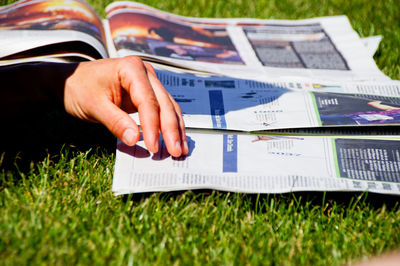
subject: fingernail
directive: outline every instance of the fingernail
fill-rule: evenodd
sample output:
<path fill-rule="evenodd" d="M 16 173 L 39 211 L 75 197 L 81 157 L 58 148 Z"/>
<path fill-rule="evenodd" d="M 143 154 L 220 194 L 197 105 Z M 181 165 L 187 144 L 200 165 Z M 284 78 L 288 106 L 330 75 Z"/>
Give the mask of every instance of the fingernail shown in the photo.
<path fill-rule="evenodd" d="M 136 135 L 136 134 L 133 129 L 129 128 L 125 130 L 122 137 L 123 142 L 128 145 L 132 145 L 134 141 L 134 139 Z"/>
<path fill-rule="evenodd" d="M 181 145 L 180 141 L 177 141 L 175 145 L 180 154 L 182 153 Z"/>

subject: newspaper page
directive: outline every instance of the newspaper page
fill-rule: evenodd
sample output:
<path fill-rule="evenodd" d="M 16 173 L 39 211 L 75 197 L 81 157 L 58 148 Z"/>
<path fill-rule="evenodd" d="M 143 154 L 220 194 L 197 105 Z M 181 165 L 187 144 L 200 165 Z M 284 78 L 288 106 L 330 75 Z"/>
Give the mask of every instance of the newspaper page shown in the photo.
<path fill-rule="evenodd" d="M 373 36 L 361 38 L 361 40 L 364 45 L 367 49 L 370 56 L 373 56 L 376 52 L 383 37 L 380 35 L 376 35 L 378 36 Z"/>
<path fill-rule="evenodd" d="M 264 82 L 215 76 L 209 77 L 200 77 L 190 74 L 175 73 L 163 70 L 157 70 L 157 75 L 159 79 L 181 108 L 186 127 L 229 130 L 250 131 L 270 130 L 274 129 L 343 126 L 400 125 L 400 82 L 396 81 L 376 83 L 313 82 L 293 81 L 281 79 Z M 133 114 L 134 119 L 138 122 L 138 114 Z"/>
<path fill-rule="evenodd" d="M 198 189 L 212 189 L 226 191 L 250 193 L 281 193 L 299 191 L 367 191 L 379 193 L 400 195 L 400 138 L 371 137 L 367 138 L 358 137 L 317 137 L 278 135 L 259 135 L 187 133 L 190 153 L 185 157 L 174 158 L 169 155 L 161 139 L 159 152 L 155 154 L 149 153 L 142 140 L 132 148 L 119 141 L 117 147 L 115 169 L 112 190 L 117 195 L 130 193 Z"/>
<path fill-rule="evenodd" d="M 50 61 L 56 57 L 56 53 L 60 57 L 79 57 L 84 60 L 97 59 L 108 57 L 107 52 L 105 34 L 101 19 L 96 13 L 87 3 L 82 0 L 23 0 L 10 5 L 0 7 L 0 60 L 11 62 L 19 62 L 18 60 L 22 58 L 39 57 L 50 57 Z"/>
<path fill-rule="evenodd" d="M 109 5 L 106 10 L 112 37 L 117 51 L 120 56 L 131 55 L 138 55 L 148 60 L 152 60 L 185 68 L 211 72 L 243 78 L 263 80 L 273 77 L 290 76 L 315 77 L 331 80 L 389 80 L 377 67 L 369 50 L 360 39 L 345 16 L 328 17 L 300 20 L 220 19 L 206 19 L 183 17 L 164 12 L 139 3 L 129 2 L 116 2 Z"/>

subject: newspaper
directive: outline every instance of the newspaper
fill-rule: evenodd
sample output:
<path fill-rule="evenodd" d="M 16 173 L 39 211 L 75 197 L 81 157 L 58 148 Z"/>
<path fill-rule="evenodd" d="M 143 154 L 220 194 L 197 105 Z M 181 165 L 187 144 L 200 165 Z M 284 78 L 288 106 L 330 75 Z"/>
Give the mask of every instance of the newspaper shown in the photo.
<path fill-rule="evenodd" d="M 376 35 L 378 36 L 373 36 L 361 38 L 361 40 L 364 45 L 367 49 L 370 56 L 373 56 L 376 52 L 383 37 L 380 35 Z"/>
<path fill-rule="evenodd" d="M 118 56 L 138 55 L 148 60 L 152 60 L 184 68 L 211 72 L 241 78 L 264 80 L 274 77 L 290 76 L 313 77 L 318 77 L 329 80 L 388 80 L 386 76 L 378 70 L 372 57 L 371 49 L 364 44 L 373 44 L 373 39 L 368 43 L 362 41 L 353 29 L 346 16 L 325 17 L 301 20 L 220 19 L 192 18 L 179 16 L 158 10 L 142 4 L 131 2 L 114 2 L 107 7 L 106 11 L 112 37 Z"/>
<path fill-rule="evenodd" d="M 118 140 L 113 186 L 116 195 L 141 192 L 195 189 L 207 189 L 251 193 L 279 193 L 299 191 L 366 191 L 388 194 L 400 194 L 400 139 L 399 135 L 400 97 L 400 81 L 380 82 L 333 82 L 300 78 L 296 79 L 280 78 L 263 82 L 212 75 L 199 75 L 184 73 L 165 67 L 156 69 L 157 76 L 181 107 L 187 130 L 189 155 L 181 158 L 172 158 L 168 153 L 161 138 L 157 155 L 149 153 L 141 140 L 135 147 L 128 147 Z M 236 132 L 265 130 L 252 135 Z M 137 115 L 132 113 L 133 118 L 139 123 Z"/>
<path fill-rule="evenodd" d="M 388 194 L 400 195 L 400 137 L 392 137 L 388 139 L 383 136 L 377 137 L 320 137 L 277 135 L 269 135 L 217 134 L 187 133 L 190 152 L 187 156 L 178 158 L 171 157 L 166 150 L 162 138 L 160 140 L 160 151 L 154 155 L 148 152 L 142 140 L 134 147 L 127 146 L 119 141 L 117 147 L 115 169 L 112 190 L 117 195 L 139 192 L 189 190 L 187 189 L 213 189 L 225 191 L 253 193 L 281 193 L 299 191 L 367 191 Z"/>
<path fill-rule="evenodd" d="M 3 60 L 2 65 L 14 63 L 19 63 L 18 59 L 23 58 L 27 61 L 41 60 L 31 58 L 42 56 L 44 61 L 49 61 L 43 57 L 62 58 L 65 53 L 68 58 L 71 53 L 76 57 L 81 57 L 80 61 L 85 60 L 92 60 L 108 57 L 107 44 L 103 22 L 96 12 L 84 1 L 76 0 L 68 1 L 46 0 L 23 0 L 6 6 L 0 7 L 0 59 Z"/>
<path fill-rule="evenodd" d="M 150 62 L 156 62 L 181 68 L 241 78 L 267 81 L 271 78 L 284 77 L 303 77 L 345 81 L 354 80 L 360 81 L 371 80 L 379 81 L 390 80 L 377 67 L 372 57 L 375 46 L 380 43 L 378 39 L 361 40 L 345 16 L 325 17 L 301 20 L 269 20 L 238 18 L 234 19 L 216 19 L 183 17 L 164 12 L 139 3 L 131 2 L 114 2 L 106 8 L 107 19 L 103 20 L 88 4 L 81 0 L 60 1 L 56 0 L 22 0 L 11 5 L 0 7 L 0 55 L 1 65 L 20 63 L 19 59 L 24 58 L 24 62 L 31 60 L 53 61 L 68 57 L 66 61 L 76 60 L 80 61 L 111 57 L 120 57 L 128 55 L 137 55 Z"/>
<path fill-rule="evenodd" d="M 293 128 L 301 128 L 335 126 L 400 125 L 400 81 L 378 82 L 333 82 L 298 79 L 272 79 L 268 82 L 262 82 L 218 76 L 201 77 L 191 74 L 179 73 L 163 70 L 157 70 L 157 75 L 159 79 L 181 108 L 186 127 L 191 128 L 221 129 L 243 131 L 254 131 Z M 134 114 L 134 119 L 139 123 L 138 115 Z"/>

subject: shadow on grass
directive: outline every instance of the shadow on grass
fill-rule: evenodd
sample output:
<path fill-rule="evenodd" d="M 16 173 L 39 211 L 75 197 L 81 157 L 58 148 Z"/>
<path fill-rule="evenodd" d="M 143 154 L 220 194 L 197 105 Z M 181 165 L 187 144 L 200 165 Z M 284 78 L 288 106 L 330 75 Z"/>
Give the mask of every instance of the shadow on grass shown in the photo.
<path fill-rule="evenodd" d="M 0 141 L 1 155 L 0 163 L 2 169 L 9 171 L 13 171 L 17 170 L 23 172 L 29 171 L 31 163 L 41 162 L 44 158 L 58 156 L 63 147 L 67 147 L 73 151 L 86 151 L 97 146 L 103 148 L 105 152 L 110 153 L 115 152 L 116 139 L 105 127 L 99 124 L 89 123 L 84 122 L 70 116 L 63 111 L 55 108 L 44 110 L 34 110 L 21 116 L 2 118 L 2 125 L 3 133 Z"/>
<path fill-rule="evenodd" d="M 121 196 L 121 200 L 125 202 L 132 201 L 132 208 L 134 208 L 138 203 L 155 195 L 157 198 L 166 202 L 171 199 L 176 200 L 182 197 L 187 197 L 190 202 L 196 201 L 198 202 L 206 200 L 208 197 L 225 198 L 230 202 L 234 202 L 239 199 L 242 203 L 247 204 L 248 208 L 258 212 L 267 212 L 266 206 L 270 206 L 273 200 L 276 204 L 285 204 L 287 205 L 294 204 L 298 207 L 306 207 L 310 209 L 315 208 L 325 213 L 329 212 L 329 209 L 334 205 L 338 205 L 348 209 L 355 209 L 359 207 L 367 207 L 371 209 L 376 210 L 383 208 L 394 211 L 400 208 L 400 196 L 363 192 L 297 192 L 277 194 L 249 194 L 217 191 L 202 189 L 201 190 L 187 191 L 160 192 L 156 193 L 138 193 Z"/>

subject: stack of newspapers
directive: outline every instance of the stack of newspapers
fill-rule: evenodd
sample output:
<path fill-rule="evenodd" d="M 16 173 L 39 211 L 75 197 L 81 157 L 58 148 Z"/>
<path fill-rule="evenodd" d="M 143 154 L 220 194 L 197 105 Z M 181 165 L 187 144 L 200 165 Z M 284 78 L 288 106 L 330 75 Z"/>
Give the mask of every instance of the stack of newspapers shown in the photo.
<path fill-rule="evenodd" d="M 211 19 L 184 17 L 168 13 L 134 2 L 114 2 L 106 8 L 107 19 L 103 20 L 83 1 L 23 0 L 14 4 L 0 8 L 0 65 L 40 62 L 70 62 L 136 55 L 153 64 L 160 80 L 182 109 L 190 151 L 187 156 L 176 158 L 169 155 L 160 137 L 159 153 L 151 154 L 141 140 L 135 147 L 129 147 L 118 141 L 112 190 L 117 194 L 195 189 L 207 189 L 251 193 L 279 193 L 297 191 L 365 191 L 400 195 L 400 82 L 391 80 L 378 69 L 372 57 L 380 43 L 380 36 L 360 38 L 345 16 L 325 17 L 301 20 Z M 132 114 L 133 119 L 139 122 L 137 114 Z"/>

